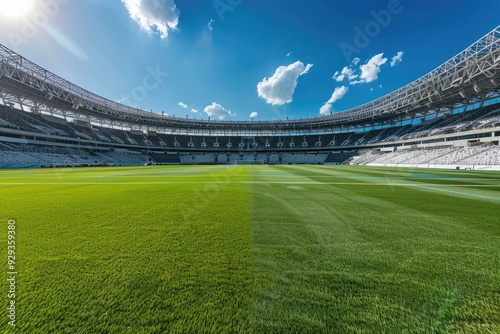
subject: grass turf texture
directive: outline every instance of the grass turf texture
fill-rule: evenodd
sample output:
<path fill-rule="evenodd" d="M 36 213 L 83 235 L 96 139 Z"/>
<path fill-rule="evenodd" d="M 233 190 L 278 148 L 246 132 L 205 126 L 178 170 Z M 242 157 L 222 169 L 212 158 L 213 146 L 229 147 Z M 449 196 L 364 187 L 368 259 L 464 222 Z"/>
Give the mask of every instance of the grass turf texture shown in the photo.
<path fill-rule="evenodd" d="M 0 218 L 3 226 L 5 263 L 7 259 L 7 220 L 16 219 L 17 264 L 16 301 L 16 332 L 25 333 L 400 333 L 500 333 L 500 173 L 496 172 L 315 166 L 192 166 L 159 167 L 143 166 L 135 168 L 54 169 L 0 171 Z M 8 282 L 3 279 L 1 306 L 7 307 Z M 3 328 L 10 332 L 5 311 Z"/>

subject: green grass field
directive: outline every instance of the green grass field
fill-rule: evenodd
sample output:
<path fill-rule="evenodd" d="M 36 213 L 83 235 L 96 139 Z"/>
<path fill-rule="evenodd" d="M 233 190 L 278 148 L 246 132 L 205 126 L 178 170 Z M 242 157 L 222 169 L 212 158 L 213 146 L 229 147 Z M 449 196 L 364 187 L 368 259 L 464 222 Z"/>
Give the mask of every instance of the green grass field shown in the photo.
<path fill-rule="evenodd" d="M 126 168 L 106 168 L 11 170 L 0 170 L 0 216 L 3 240 L 4 271 L 0 293 L 3 311 L 1 328 L 7 333 L 389 333 L 500 333 L 500 172 L 320 166 L 142 166 Z M 7 259 L 8 220 L 15 220 L 16 243 L 15 328 L 8 324 L 9 289 Z"/>

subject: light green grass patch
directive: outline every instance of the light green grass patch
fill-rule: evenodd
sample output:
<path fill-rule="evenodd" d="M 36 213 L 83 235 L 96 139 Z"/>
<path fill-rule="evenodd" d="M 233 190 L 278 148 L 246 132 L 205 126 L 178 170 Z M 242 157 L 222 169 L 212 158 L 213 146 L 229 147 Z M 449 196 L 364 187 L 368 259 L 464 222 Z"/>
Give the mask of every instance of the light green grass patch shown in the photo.
<path fill-rule="evenodd" d="M 114 179 L 113 169 L 77 170 L 52 171 L 34 171 L 33 178 L 61 178 L 61 184 L 2 187 L 0 197 L 9 199 L 2 206 L 2 220 L 16 219 L 18 252 L 18 330 L 25 333 L 168 333 L 232 332 L 247 328 L 252 305 L 251 250 L 251 238 L 247 205 L 248 195 L 244 185 L 230 183 L 231 178 L 240 176 L 242 170 L 219 170 L 197 176 L 196 168 L 182 177 L 208 180 L 206 185 L 105 184 L 73 185 L 64 183 L 99 175 Z M 116 173 L 140 174 L 141 169 L 116 169 Z M 179 168 L 156 169 L 167 176 Z M 219 176 L 224 176 L 218 183 L 214 182 Z"/>

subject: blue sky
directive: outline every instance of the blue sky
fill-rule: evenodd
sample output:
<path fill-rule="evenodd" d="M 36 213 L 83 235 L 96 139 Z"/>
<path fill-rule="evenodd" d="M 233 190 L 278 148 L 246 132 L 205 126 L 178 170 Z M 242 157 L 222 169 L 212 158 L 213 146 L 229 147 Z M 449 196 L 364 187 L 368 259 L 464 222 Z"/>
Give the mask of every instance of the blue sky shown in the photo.
<path fill-rule="evenodd" d="M 422 76 L 467 47 L 499 24 L 500 0 L 427 1 L 407 0 L 296 0 L 0 0 L 0 42 L 29 59 L 68 80 L 104 97 L 136 107 L 176 116 L 203 119 L 246 120 L 269 120 L 313 117 L 349 109 L 382 96 Z"/>

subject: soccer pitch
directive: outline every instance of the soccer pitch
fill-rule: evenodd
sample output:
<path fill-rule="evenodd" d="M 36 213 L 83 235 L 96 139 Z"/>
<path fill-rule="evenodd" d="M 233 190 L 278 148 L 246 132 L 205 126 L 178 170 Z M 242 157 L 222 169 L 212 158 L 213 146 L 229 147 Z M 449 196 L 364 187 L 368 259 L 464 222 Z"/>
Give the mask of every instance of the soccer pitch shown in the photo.
<path fill-rule="evenodd" d="M 157 166 L 21 170 L 0 170 L 0 217 L 3 231 L 4 277 L 1 284 L 3 331 L 19 333 L 404 333 L 500 333 L 500 172 L 322 166 Z M 15 225 L 15 274 L 8 274 L 8 221 Z M 15 275 L 15 296 L 7 297 L 13 283 L 5 279 Z M 8 324 L 12 300 L 16 328 Z"/>

